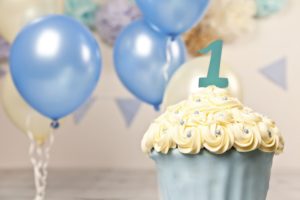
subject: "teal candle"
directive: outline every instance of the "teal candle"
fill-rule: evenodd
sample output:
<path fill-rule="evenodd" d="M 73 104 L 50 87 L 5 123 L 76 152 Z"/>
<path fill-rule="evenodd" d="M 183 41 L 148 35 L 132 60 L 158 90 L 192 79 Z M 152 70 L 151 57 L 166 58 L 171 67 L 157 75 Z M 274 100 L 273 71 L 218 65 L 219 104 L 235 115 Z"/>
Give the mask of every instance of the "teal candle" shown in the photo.
<path fill-rule="evenodd" d="M 213 42 L 207 47 L 205 49 L 199 50 L 199 53 L 206 54 L 210 52 L 211 52 L 211 58 L 208 72 L 207 77 L 201 78 L 199 80 L 199 87 L 207 87 L 211 85 L 214 85 L 220 88 L 227 88 L 229 83 L 228 78 L 223 78 L 219 76 L 220 72 L 220 66 L 222 53 L 223 41 L 221 40 L 217 40 Z"/>

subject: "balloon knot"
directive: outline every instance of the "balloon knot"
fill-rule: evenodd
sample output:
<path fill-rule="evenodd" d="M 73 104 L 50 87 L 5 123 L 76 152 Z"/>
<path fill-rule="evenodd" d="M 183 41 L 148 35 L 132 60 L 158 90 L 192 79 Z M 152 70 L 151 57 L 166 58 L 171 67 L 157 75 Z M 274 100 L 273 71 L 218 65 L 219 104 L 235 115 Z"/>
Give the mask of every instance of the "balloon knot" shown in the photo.
<path fill-rule="evenodd" d="M 154 107 L 155 111 L 159 112 L 160 110 L 160 105 L 158 104 L 156 105 L 154 105 Z"/>
<path fill-rule="evenodd" d="M 58 129 L 60 127 L 60 123 L 56 120 L 54 120 L 53 122 L 52 120 L 51 127 L 54 129 Z"/>
<path fill-rule="evenodd" d="M 173 42 L 176 40 L 177 36 L 175 35 L 174 35 L 170 37 L 170 41 Z"/>

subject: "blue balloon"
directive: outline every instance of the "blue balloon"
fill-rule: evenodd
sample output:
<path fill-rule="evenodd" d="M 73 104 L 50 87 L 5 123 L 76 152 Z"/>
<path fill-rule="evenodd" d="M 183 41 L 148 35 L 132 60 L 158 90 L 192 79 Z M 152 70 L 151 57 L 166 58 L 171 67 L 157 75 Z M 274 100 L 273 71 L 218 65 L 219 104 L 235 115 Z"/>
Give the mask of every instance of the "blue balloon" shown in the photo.
<path fill-rule="evenodd" d="M 114 49 L 114 61 L 116 70 L 119 77 L 123 83 L 135 96 L 144 101 L 155 106 L 157 110 L 163 99 L 165 89 L 168 82 L 175 71 L 185 62 L 186 54 L 186 50 L 184 44 L 180 38 L 178 38 L 171 42 L 170 37 L 155 31 L 146 24 L 142 19 L 138 21 L 134 22 L 124 29 L 117 39 Z"/>
<path fill-rule="evenodd" d="M 34 21 L 25 27 L 18 35 L 12 46 L 10 54 L 10 61 L 11 73 L 16 87 L 27 103 L 42 114 L 54 120 L 57 120 L 73 112 L 82 104 L 86 101 L 93 91 L 98 81 L 101 70 L 101 58 L 99 46 L 91 33 L 81 24 L 72 18 L 60 15 L 50 15 Z"/>
<path fill-rule="evenodd" d="M 204 14 L 209 4 L 210 0 L 136 0 L 137 4 L 143 13 L 146 20 L 153 27 L 158 30 L 174 37 L 186 31 L 192 27 Z"/>

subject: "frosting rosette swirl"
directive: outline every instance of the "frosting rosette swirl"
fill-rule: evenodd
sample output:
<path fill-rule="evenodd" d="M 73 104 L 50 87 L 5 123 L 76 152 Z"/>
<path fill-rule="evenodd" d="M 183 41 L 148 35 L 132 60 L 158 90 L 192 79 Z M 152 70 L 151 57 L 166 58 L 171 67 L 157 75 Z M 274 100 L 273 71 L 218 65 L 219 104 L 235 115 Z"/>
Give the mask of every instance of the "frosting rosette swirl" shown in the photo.
<path fill-rule="evenodd" d="M 180 130 L 173 133 L 172 138 L 175 144 L 177 145 L 180 152 L 188 154 L 195 154 L 199 153 L 202 147 L 201 135 L 200 130 L 198 127 L 192 126 L 183 126 L 179 127 L 179 129 Z"/>
<path fill-rule="evenodd" d="M 279 130 L 274 121 L 253 111 L 252 109 L 243 106 L 239 100 L 229 95 L 228 91 L 212 86 L 200 90 L 198 93 L 192 95 L 186 100 L 167 108 L 166 112 L 160 116 L 151 124 L 142 141 L 142 150 L 148 154 L 153 150 L 166 154 L 172 149 L 177 148 L 181 153 L 188 154 L 198 154 L 203 148 L 215 154 L 222 154 L 233 148 L 240 152 L 248 152 L 258 149 L 264 152 L 273 152 L 277 154 L 282 152 L 284 148 L 284 141 Z"/>

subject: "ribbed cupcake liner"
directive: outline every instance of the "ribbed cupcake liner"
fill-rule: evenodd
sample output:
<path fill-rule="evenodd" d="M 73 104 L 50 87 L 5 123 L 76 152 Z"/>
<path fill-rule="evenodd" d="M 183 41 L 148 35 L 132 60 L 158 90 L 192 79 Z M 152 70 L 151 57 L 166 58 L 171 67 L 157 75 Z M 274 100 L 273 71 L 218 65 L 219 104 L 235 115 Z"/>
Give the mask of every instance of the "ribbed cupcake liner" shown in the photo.
<path fill-rule="evenodd" d="M 274 153 L 266 153 L 258 150 L 250 152 L 240 153 L 235 150 L 231 150 L 222 155 L 218 155 L 211 153 L 206 150 L 202 150 L 198 155 L 189 155 L 180 153 L 176 148 L 167 154 L 162 154 L 155 151 L 151 152 L 151 157 L 155 160 L 158 172 L 158 177 L 161 196 L 161 200 L 265 200 L 267 195 L 273 158 Z"/>

